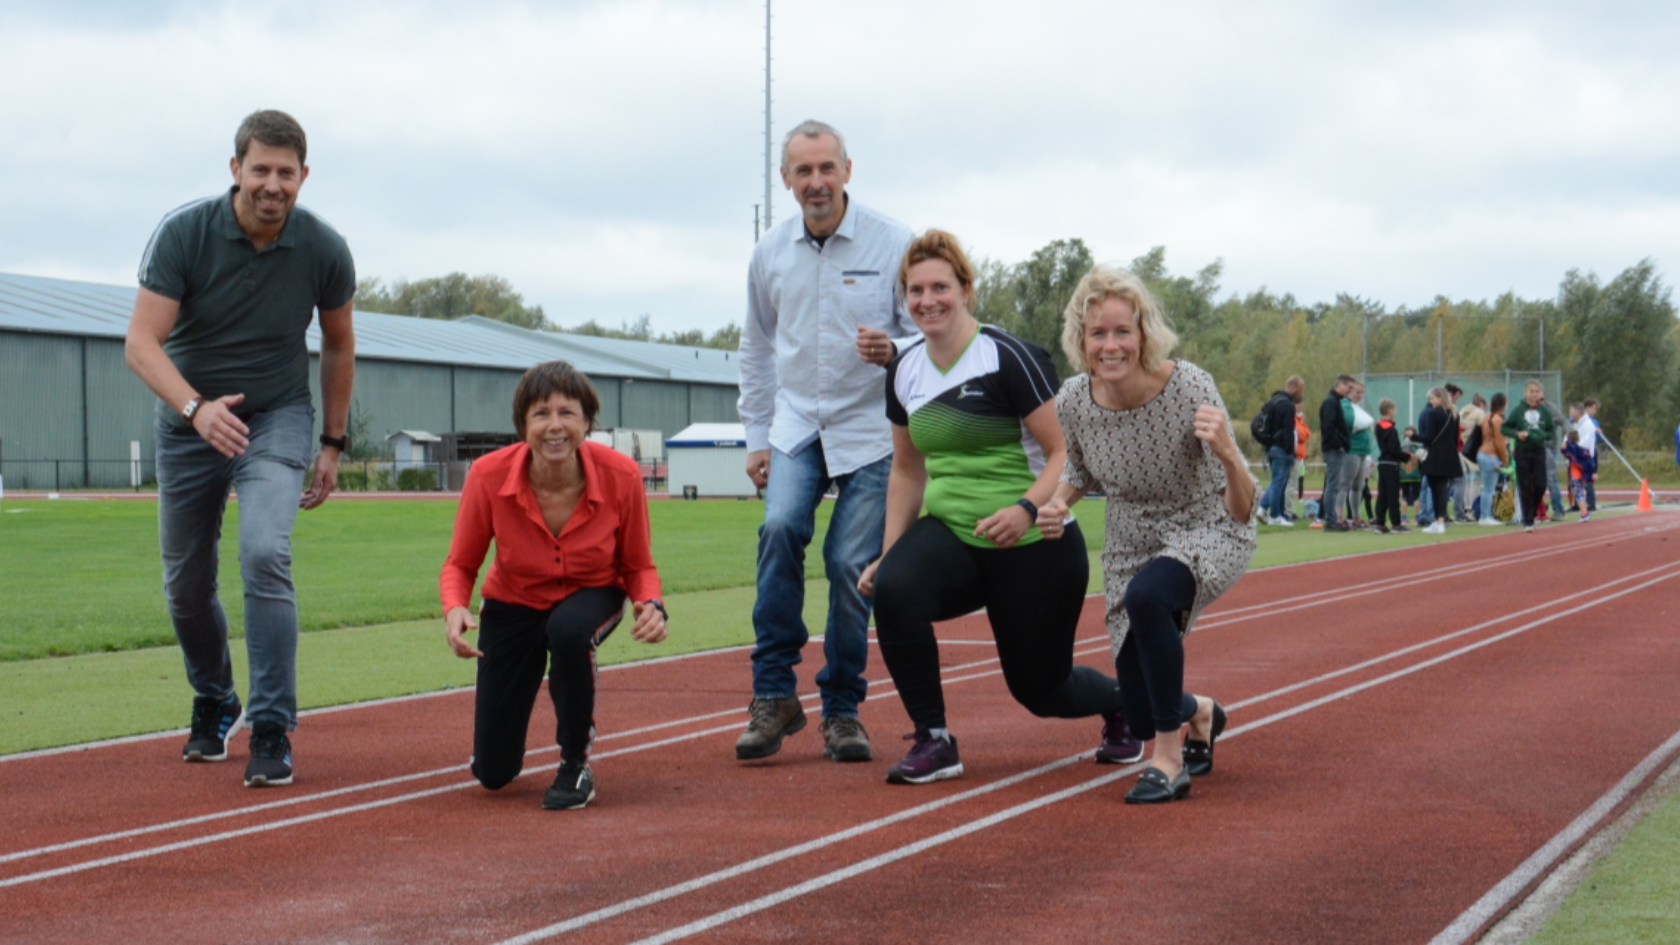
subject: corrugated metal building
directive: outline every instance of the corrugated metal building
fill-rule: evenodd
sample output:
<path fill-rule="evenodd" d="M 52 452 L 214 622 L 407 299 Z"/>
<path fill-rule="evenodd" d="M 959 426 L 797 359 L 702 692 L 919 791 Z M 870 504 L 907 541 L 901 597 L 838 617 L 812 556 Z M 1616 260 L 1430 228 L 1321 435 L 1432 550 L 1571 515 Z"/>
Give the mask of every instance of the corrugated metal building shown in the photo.
<path fill-rule="evenodd" d="M 353 408 L 379 442 L 398 430 L 512 432 L 511 399 L 518 378 L 530 365 L 562 358 L 590 376 L 602 398 L 596 426 L 659 430 L 666 438 L 697 422 L 737 422 L 738 363 L 734 352 L 534 331 L 475 316 L 443 321 L 370 313 L 356 313 L 357 373 Z M 142 480 L 151 480 L 154 396 L 124 364 L 123 342 L 135 296 L 135 288 L 0 273 L 0 474 L 9 488 L 123 488 L 131 484 L 130 442 L 140 442 Z M 319 333 L 312 327 L 307 341 L 313 358 L 311 384 L 319 411 Z"/>

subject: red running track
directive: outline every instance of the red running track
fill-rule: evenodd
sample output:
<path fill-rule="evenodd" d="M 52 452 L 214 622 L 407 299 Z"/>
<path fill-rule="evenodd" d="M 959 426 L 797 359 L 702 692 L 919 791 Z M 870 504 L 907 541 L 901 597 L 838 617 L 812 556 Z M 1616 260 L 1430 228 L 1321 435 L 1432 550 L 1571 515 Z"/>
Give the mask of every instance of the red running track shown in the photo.
<path fill-rule="evenodd" d="M 1680 709 L 1670 697 L 1680 662 L 1673 612 L 1680 604 L 1680 517 L 1645 514 L 1252 573 L 1210 612 L 1188 643 L 1189 683 L 1232 709 L 1215 773 L 1197 781 L 1190 801 L 1154 809 L 1120 803 L 1136 772 L 1091 764 L 1097 724 L 1033 719 L 1008 698 L 978 617 L 941 627 L 950 716 L 964 750 L 965 777 L 920 788 L 882 783 L 909 726 L 884 679 L 863 709 L 880 758 L 846 767 L 822 760 L 814 725 L 766 763 L 739 765 L 731 754 L 751 679 L 744 650 L 604 670 L 595 803 L 581 813 L 538 810 L 555 761 L 545 711 L 533 723 L 531 773 L 495 795 L 474 786 L 463 769 L 471 732 L 469 692 L 310 713 L 296 737 L 300 777 L 293 788 L 251 792 L 239 786 L 244 745 L 226 765 L 179 764 L 178 735 L 0 760 L 0 939 L 6 942 L 829 941 L 1430 942 L 1651 756 L 1674 752 Z M 1096 599 L 1088 603 L 1080 651 L 1091 666 L 1108 663 Z"/>

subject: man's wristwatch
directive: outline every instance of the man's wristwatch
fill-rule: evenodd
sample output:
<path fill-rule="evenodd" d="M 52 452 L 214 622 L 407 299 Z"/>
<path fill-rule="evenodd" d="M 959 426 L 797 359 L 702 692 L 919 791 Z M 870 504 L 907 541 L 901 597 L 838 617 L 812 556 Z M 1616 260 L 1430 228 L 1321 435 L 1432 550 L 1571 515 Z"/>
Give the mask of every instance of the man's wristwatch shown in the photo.
<path fill-rule="evenodd" d="M 184 406 L 180 411 L 190 428 L 194 417 L 205 402 L 203 398 L 198 396 L 193 396 Z"/>
<path fill-rule="evenodd" d="M 663 618 L 668 619 L 668 614 L 662 601 L 656 598 L 643 602 L 645 606 L 652 606 L 659 610 Z"/>
<path fill-rule="evenodd" d="M 319 438 L 320 445 L 333 447 L 341 453 L 347 453 L 349 444 L 349 438 L 348 434 L 340 437 L 332 437 L 322 432 Z"/>

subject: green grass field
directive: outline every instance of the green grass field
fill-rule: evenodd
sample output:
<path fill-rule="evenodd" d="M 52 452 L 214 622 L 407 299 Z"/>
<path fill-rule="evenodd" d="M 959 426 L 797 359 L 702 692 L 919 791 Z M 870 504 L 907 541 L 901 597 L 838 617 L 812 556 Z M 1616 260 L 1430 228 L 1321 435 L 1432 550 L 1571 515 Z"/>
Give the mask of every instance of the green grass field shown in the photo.
<path fill-rule="evenodd" d="M 8 501 L 0 509 L 0 593 L 12 618 L 0 633 L 0 754 L 176 728 L 186 723 L 187 690 L 162 599 L 154 502 L 80 500 Z M 337 501 L 299 517 L 293 548 L 303 634 L 299 650 L 299 704 L 312 708 L 471 685 L 474 664 L 453 657 L 443 642 L 435 589 L 455 507 L 454 500 Z M 672 638 L 656 646 L 639 645 L 618 633 L 601 648 L 602 665 L 749 643 L 759 504 L 754 502 L 655 502 L 650 505 L 654 545 L 672 616 Z M 1544 944 L 1680 942 L 1680 800 L 1678 795 L 1640 826 L 1568 901 L 1535 940 Z M 1489 534 L 1481 529 L 1456 528 L 1441 536 L 1330 535 L 1303 528 L 1262 530 L 1255 568 Z M 820 629 L 827 596 L 819 550 L 828 519 L 823 507 L 808 567 L 806 622 Z M 237 636 L 241 612 L 236 547 L 230 540 L 223 552 L 223 600 Z M 1094 554 L 1101 537 L 1102 503 L 1089 500 L 1077 507 L 1093 557 L 1092 590 L 1101 587 Z M 243 647 L 235 645 L 236 679 L 245 679 Z M 237 505 L 230 508 L 225 535 L 237 533 Z"/>

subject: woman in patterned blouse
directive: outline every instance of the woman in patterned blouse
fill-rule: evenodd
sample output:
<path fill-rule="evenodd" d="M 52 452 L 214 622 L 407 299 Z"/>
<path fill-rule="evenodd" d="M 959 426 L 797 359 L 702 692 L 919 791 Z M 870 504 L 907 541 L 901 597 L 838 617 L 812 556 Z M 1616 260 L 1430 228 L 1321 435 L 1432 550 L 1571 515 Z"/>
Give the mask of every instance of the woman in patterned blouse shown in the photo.
<path fill-rule="evenodd" d="M 1155 741 L 1149 767 L 1125 798 L 1128 803 L 1161 803 L 1188 797 L 1191 777 L 1211 773 L 1214 742 L 1226 725 L 1226 711 L 1212 699 L 1183 692 L 1183 636 L 1205 606 L 1231 587 L 1247 568 L 1255 546 L 1255 482 L 1235 441 L 1223 403 L 1210 375 L 1191 363 L 1166 359 L 1177 340 L 1149 289 L 1130 273 L 1099 266 L 1082 278 L 1064 313 L 1063 347 L 1078 374 L 1064 383 L 1056 402 L 1067 445 L 1066 468 L 1052 500 L 1039 510 L 1038 527 L 1052 538 L 1068 515 L 1068 506 L 1096 485 L 1108 496 L 1103 559 L 1107 618 L 1128 724 L 1136 738 Z"/>

